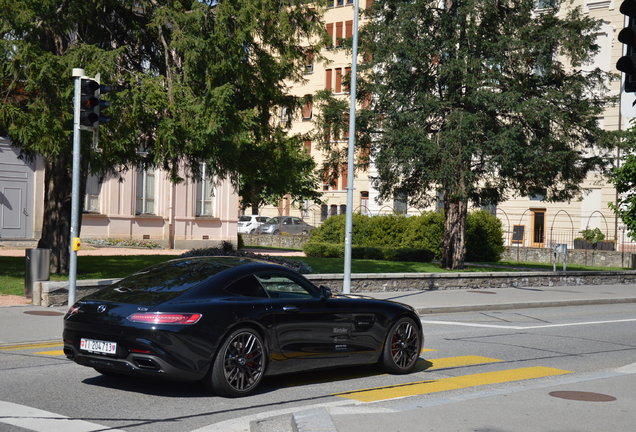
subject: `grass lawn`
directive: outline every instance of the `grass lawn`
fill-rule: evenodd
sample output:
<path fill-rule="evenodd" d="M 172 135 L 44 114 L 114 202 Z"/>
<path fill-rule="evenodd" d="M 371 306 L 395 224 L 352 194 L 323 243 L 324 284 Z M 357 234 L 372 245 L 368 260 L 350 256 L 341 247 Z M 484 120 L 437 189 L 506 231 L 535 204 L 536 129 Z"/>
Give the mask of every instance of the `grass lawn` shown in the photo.
<path fill-rule="evenodd" d="M 362 259 L 353 259 L 351 273 L 430 273 L 449 272 L 449 270 L 441 269 L 439 264 L 433 263 L 411 262 L 403 262 L 385 261 Z M 344 265 L 344 258 L 322 258 L 294 257 L 292 258 L 305 262 L 311 266 L 315 273 L 343 273 Z M 486 268 L 480 267 L 468 267 L 463 271 L 474 271 L 478 272 L 495 271 L 499 271 L 499 269 Z M 455 270 L 450 272 L 456 272 Z"/>
<path fill-rule="evenodd" d="M 168 255 L 140 255 L 136 256 L 84 256 L 78 257 L 78 279 L 95 279 L 118 278 L 123 277 L 143 268 L 177 257 Z M 352 273 L 424 273 L 449 272 L 441 268 L 436 263 L 399 262 L 352 259 Z M 0 294 L 24 295 L 25 257 L 0 257 Z M 551 270 L 553 265 L 547 264 L 542 264 L 506 262 L 501 262 L 493 265 L 489 263 L 481 265 L 469 266 L 463 271 L 483 272 L 538 269 Z M 289 257 L 287 258 L 303 261 L 310 265 L 315 273 L 343 273 L 344 258 L 323 258 Z M 597 268 L 574 265 L 568 265 L 568 270 L 623 270 L 619 268 Z M 50 279 L 54 281 L 67 280 L 67 276 L 53 274 Z"/>
<path fill-rule="evenodd" d="M 123 277 L 143 268 L 178 257 L 167 255 L 140 255 L 136 256 L 82 256 L 78 257 L 77 279 L 94 279 L 117 278 Z M 0 294 L 24 295 L 24 281 L 26 265 L 24 257 L 0 257 Z M 63 281 L 69 278 L 65 275 L 51 274 L 50 281 Z"/>

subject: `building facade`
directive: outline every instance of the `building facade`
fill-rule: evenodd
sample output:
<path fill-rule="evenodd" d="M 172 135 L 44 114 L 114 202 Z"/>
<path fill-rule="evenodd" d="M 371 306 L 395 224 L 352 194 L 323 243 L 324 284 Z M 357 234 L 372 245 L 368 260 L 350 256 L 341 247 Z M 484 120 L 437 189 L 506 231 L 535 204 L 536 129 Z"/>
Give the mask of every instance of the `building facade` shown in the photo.
<path fill-rule="evenodd" d="M 204 166 L 202 180 L 188 179 L 178 184 L 171 183 L 166 173 L 160 170 L 147 170 L 133 169 L 112 177 L 100 178 L 89 175 L 80 235 L 84 239 L 98 239 L 145 240 L 167 247 L 181 249 L 218 246 L 223 241 L 237 244 L 238 195 L 229 181 L 218 181 L 205 175 Z M 0 139 L 0 240 L 23 241 L 39 240 L 41 233 L 44 196 L 44 165 L 38 157 L 33 161 L 25 161 L 19 158 L 19 151 L 11 147 L 9 139 Z M 185 171 L 181 175 L 187 177 Z"/>

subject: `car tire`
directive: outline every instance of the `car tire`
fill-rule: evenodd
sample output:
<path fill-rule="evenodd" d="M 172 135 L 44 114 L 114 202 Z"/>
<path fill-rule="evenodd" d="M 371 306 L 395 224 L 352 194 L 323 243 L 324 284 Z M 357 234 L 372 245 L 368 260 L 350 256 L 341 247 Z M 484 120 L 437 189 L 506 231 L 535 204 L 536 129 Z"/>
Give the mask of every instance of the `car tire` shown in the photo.
<path fill-rule="evenodd" d="M 412 372 L 415 368 L 419 357 L 422 345 L 421 334 L 414 320 L 408 317 L 403 317 L 396 321 L 391 327 L 387 335 L 384 346 L 382 357 L 382 363 L 385 370 L 390 373 L 395 374 L 404 374 Z"/>
<path fill-rule="evenodd" d="M 254 228 L 250 230 L 249 234 L 255 234 L 256 232 L 256 228 Z"/>
<path fill-rule="evenodd" d="M 266 352 L 263 340 L 257 332 L 250 328 L 242 328 L 232 332 L 223 342 L 216 356 L 211 369 L 206 380 L 206 386 L 218 395 L 230 397 L 238 397 L 245 396 L 253 392 L 259 384 L 263 377 L 266 364 Z"/>
<path fill-rule="evenodd" d="M 280 234 L 280 231 L 278 230 L 276 230 L 271 234 L 276 235 Z"/>

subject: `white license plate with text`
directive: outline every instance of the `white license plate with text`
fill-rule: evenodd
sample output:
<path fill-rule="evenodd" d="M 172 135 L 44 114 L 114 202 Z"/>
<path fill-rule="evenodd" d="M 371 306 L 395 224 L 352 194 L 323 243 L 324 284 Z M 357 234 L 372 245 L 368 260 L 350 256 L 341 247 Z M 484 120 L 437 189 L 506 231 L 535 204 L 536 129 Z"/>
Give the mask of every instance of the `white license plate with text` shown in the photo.
<path fill-rule="evenodd" d="M 117 344 L 113 342 L 104 341 L 88 339 L 82 338 L 80 342 L 80 349 L 86 351 L 107 354 L 116 354 Z"/>

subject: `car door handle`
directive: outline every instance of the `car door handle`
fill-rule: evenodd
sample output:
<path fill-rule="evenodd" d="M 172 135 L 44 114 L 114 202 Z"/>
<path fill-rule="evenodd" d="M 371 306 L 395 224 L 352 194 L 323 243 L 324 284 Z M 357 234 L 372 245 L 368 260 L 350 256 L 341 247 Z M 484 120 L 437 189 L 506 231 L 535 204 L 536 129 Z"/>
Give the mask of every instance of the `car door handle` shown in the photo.
<path fill-rule="evenodd" d="M 283 311 L 290 312 L 296 312 L 300 309 L 296 306 L 288 305 L 284 305 L 286 306 L 283 306 Z"/>

